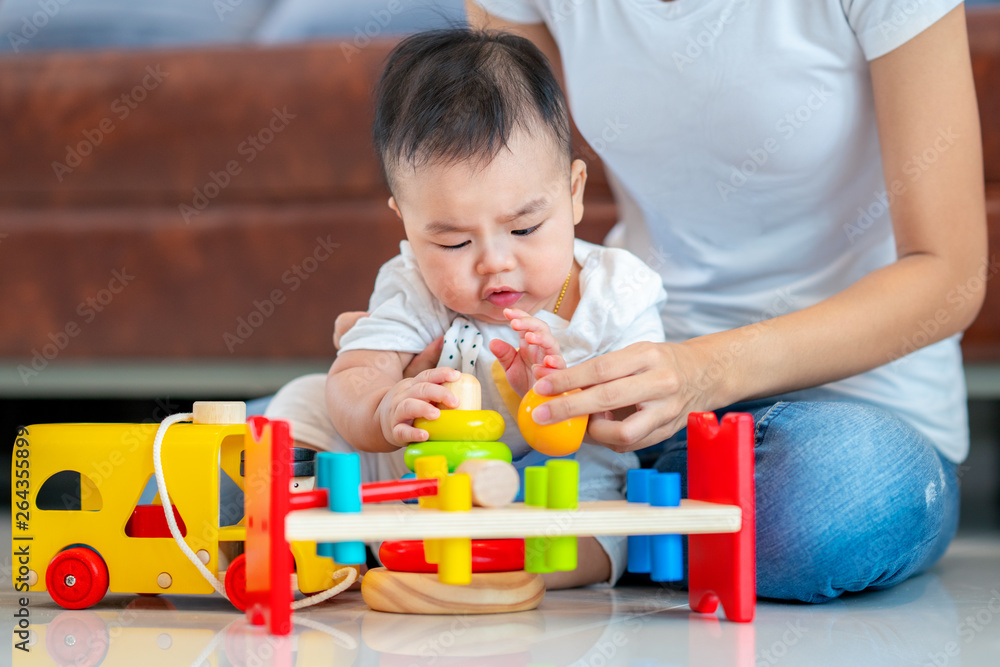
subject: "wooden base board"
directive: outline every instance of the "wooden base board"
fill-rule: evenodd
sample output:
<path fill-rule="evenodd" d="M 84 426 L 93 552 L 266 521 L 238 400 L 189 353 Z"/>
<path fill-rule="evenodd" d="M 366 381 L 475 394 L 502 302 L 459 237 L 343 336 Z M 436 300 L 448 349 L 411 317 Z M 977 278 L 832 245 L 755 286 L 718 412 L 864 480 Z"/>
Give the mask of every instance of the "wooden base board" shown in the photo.
<path fill-rule="evenodd" d="M 521 571 L 494 573 L 473 573 L 471 584 L 464 586 L 441 584 L 436 574 L 393 572 L 381 567 L 367 571 L 362 581 L 361 589 L 364 600 L 373 610 L 394 613 L 419 614 L 488 614 L 524 611 L 537 608 L 544 598 L 545 588 L 542 575 Z"/>

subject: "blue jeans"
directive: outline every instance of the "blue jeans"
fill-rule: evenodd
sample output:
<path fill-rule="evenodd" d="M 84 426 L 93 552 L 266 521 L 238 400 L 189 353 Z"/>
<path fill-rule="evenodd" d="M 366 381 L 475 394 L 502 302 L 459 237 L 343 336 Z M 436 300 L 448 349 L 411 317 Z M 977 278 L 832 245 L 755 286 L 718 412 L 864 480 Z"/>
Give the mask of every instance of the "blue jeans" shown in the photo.
<path fill-rule="evenodd" d="M 931 567 L 945 552 L 957 529 L 959 507 L 957 465 L 944 458 L 923 435 L 887 411 L 857 402 L 788 402 L 771 399 L 735 405 L 716 414 L 736 411 L 752 413 L 755 424 L 755 451 L 757 587 L 759 597 L 817 602 L 827 601 L 847 592 L 890 587 Z M 686 428 L 650 451 L 641 452 L 645 460 L 662 451 L 654 467 L 687 475 Z"/>

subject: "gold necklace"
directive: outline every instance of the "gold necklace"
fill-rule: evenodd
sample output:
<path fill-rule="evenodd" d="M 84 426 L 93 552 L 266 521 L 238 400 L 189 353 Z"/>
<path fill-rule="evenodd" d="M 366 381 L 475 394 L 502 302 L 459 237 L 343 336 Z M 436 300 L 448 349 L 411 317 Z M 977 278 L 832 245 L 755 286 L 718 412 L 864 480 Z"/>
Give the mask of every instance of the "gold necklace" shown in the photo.
<path fill-rule="evenodd" d="M 553 314 L 557 314 L 570 282 L 573 270 L 572 264 L 570 271 L 563 286 L 559 296 L 556 304 L 553 310 Z"/>

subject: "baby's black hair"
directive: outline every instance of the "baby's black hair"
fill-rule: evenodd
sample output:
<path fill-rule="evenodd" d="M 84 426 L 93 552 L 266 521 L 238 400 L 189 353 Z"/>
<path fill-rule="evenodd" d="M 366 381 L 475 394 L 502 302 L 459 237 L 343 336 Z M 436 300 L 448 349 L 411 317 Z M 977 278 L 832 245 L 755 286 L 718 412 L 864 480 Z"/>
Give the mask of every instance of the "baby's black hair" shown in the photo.
<path fill-rule="evenodd" d="M 431 161 L 459 162 L 471 159 L 482 165 L 489 164 L 508 143 L 515 130 L 547 129 L 567 158 L 571 157 L 571 135 L 566 100 L 545 56 L 527 39 L 507 33 L 453 28 L 422 32 L 403 39 L 392 51 L 375 91 L 375 117 L 373 125 L 373 142 L 387 183 L 392 187 L 392 174 L 401 165 L 416 166 Z"/>

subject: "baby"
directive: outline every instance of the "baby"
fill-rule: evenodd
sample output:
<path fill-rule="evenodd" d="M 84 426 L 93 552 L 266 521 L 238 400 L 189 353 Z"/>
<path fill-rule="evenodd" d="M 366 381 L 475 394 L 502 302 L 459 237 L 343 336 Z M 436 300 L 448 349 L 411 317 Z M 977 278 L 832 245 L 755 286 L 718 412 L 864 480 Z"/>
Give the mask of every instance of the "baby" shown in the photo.
<path fill-rule="evenodd" d="M 341 339 L 339 354 L 326 379 L 324 411 L 315 375 L 292 382 L 275 397 L 267 416 L 290 419 L 297 441 L 324 449 L 361 452 L 363 481 L 397 478 L 406 473 L 402 453 L 408 443 L 426 441 L 428 433 L 413 426 L 414 418 L 436 419 L 442 406 L 457 407 L 458 399 L 441 384 L 457 379 L 460 371 L 476 375 L 482 386 L 483 408 L 500 411 L 507 425 L 502 441 L 510 447 L 516 468 L 540 464 L 547 458 L 529 448 L 518 431 L 513 415 L 521 397 L 541 375 L 641 341 L 664 341 L 658 306 L 666 297 L 660 277 L 629 252 L 574 240 L 574 227 L 582 220 L 586 165 L 571 158 L 570 127 L 565 99 L 543 56 L 529 41 L 511 35 L 455 29 L 417 34 L 402 41 L 392 52 L 377 88 L 373 138 L 392 197 L 388 205 L 401 218 L 406 234 L 398 255 L 380 269 L 368 311 Z M 619 454 L 586 440 L 579 451 L 581 500 L 621 499 L 626 470 L 638 465 L 634 454 Z M 578 586 L 601 581 L 615 582 L 625 567 L 625 538 L 580 538 L 578 570 L 545 575 L 548 587 Z M 404 379 L 404 370 L 414 356 L 443 334 L 444 342 L 438 367 Z"/>

